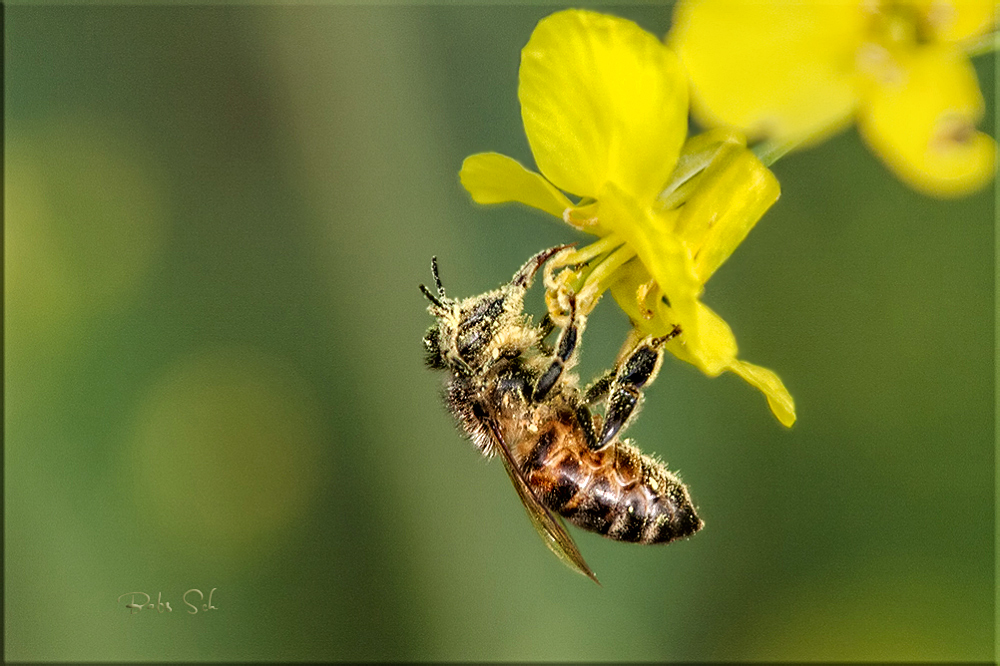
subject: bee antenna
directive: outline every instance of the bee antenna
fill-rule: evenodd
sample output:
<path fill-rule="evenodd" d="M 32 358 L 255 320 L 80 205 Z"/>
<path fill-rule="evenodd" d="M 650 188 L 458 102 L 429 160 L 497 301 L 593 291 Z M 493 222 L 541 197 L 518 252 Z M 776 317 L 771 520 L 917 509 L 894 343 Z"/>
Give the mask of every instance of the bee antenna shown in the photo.
<path fill-rule="evenodd" d="M 434 294 L 424 285 L 420 283 L 419 287 L 421 291 L 428 300 L 435 306 L 440 309 L 444 310 L 445 307 L 440 299 Z"/>
<path fill-rule="evenodd" d="M 439 274 L 438 265 L 436 256 L 432 256 L 432 273 L 436 284 L 438 295 L 442 301 L 446 298 L 444 289 Z"/>

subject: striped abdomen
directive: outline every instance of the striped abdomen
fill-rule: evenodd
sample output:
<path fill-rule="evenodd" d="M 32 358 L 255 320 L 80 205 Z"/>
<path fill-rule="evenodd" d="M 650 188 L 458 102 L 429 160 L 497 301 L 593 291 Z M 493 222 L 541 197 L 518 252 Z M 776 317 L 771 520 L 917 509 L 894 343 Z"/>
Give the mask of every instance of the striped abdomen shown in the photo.
<path fill-rule="evenodd" d="M 596 452 L 588 448 L 580 428 L 571 417 L 552 421 L 535 437 L 518 447 L 523 456 L 519 461 L 526 479 L 546 506 L 579 527 L 625 542 L 664 543 L 693 534 L 704 525 L 697 516 L 686 487 L 661 463 L 652 459 L 626 443 L 617 441 Z"/>

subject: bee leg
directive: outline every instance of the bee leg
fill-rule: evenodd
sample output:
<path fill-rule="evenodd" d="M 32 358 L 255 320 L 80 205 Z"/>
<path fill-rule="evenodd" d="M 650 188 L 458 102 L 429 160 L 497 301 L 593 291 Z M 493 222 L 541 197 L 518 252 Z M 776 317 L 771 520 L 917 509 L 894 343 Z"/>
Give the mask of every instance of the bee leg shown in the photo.
<path fill-rule="evenodd" d="M 540 322 L 538 328 L 539 338 L 538 347 L 546 356 L 554 354 L 554 348 L 543 341 L 555 330 L 555 323 L 547 312 Z"/>
<path fill-rule="evenodd" d="M 598 442 L 598 448 L 602 448 L 624 429 L 642 398 L 641 389 L 654 380 L 662 361 L 662 347 L 664 343 L 680 334 L 680 328 L 675 326 L 673 330 L 665 336 L 657 338 L 647 338 L 634 349 L 617 370 L 611 383 L 606 415 Z"/>
<path fill-rule="evenodd" d="M 599 449 L 597 434 L 594 427 L 594 418 L 590 410 L 586 404 L 580 404 L 576 410 L 576 416 L 578 423 L 582 429 L 588 448 L 595 450 Z"/>
<path fill-rule="evenodd" d="M 616 374 L 614 370 L 610 370 L 594 381 L 586 390 L 584 397 L 584 402 L 588 405 L 593 405 L 598 403 L 605 399 L 610 391 L 612 383 Z"/>
<path fill-rule="evenodd" d="M 531 401 L 536 403 L 544 400 L 548 394 L 558 381 L 575 350 L 582 324 L 577 318 L 575 298 L 570 297 L 570 322 L 561 332 L 556 347 L 555 354 L 548 368 L 539 378 L 535 386 Z"/>

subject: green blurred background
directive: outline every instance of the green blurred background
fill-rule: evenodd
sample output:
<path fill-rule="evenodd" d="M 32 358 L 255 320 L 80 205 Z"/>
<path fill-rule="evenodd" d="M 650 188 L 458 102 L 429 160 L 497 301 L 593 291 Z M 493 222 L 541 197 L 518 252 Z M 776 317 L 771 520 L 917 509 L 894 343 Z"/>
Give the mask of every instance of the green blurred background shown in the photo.
<path fill-rule="evenodd" d="M 422 367 L 421 336 L 431 321 L 416 284 L 430 280 L 429 258 L 436 253 L 450 294 L 465 297 L 495 287 L 538 249 L 584 237 L 526 208 L 473 206 L 456 179 L 461 160 L 475 151 L 497 150 L 532 165 L 516 98 L 518 54 L 538 20 L 560 6 L 234 7 L 5 7 L 5 657 L 9 660 L 779 660 L 993 660 L 994 651 L 994 201 L 992 189 L 958 201 L 935 201 L 906 189 L 849 133 L 775 164 L 783 196 L 708 286 L 705 301 L 731 324 L 745 359 L 776 370 L 797 400 L 799 420 L 790 431 L 776 423 L 760 394 L 731 374 L 713 379 L 669 358 L 631 433 L 642 448 L 665 458 L 687 481 L 707 525 L 693 540 L 665 547 L 630 546 L 572 530 L 603 588 L 569 571 L 546 550 L 530 526 L 498 462 L 487 464 L 460 436 L 438 400 L 441 378 Z M 610 298 L 597 307 L 582 348 L 581 375 L 588 378 L 611 363 L 628 325 Z M 609 9 L 662 36 L 669 26 L 670 7 L 650 4 Z M 171 603 L 172 612 L 128 613 L 120 596 L 134 591 Z M 989 109 L 985 130 L 993 135 L 994 63 L 989 55 L 975 61 Z M 184 591 L 214 589 L 212 610 L 189 614 Z"/>

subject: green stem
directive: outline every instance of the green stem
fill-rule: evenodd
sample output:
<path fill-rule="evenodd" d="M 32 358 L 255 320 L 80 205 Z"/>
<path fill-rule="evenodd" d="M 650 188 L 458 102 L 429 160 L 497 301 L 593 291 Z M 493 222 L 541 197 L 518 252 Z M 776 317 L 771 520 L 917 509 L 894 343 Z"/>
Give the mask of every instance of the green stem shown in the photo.
<path fill-rule="evenodd" d="M 990 32 L 964 42 L 963 47 L 966 54 L 971 58 L 990 53 L 1000 51 L 1000 33 L 996 32 Z"/>
<path fill-rule="evenodd" d="M 554 267 L 558 268 L 586 263 L 603 254 L 610 252 L 625 242 L 616 234 L 612 233 L 579 250 L 570 253 L 554 262 Z"/>
<path fill-rule="evenodd" d="M 587 313 L 592 309 L 600 295 L 610 286 L 612 276 L 619 268 L 636 255 L 636 251 L 627 245 L 622 245 L 598 264 L 588 276 L 579 292 L 579 298 L 583 312 Z"/>
<path fill-rule="evenodd" d="M 769 167 L 786 154 L 799 147 L 803 141 L 797 140 L 782 140 L 768 139 L 754 146 L 752 151 L 765 166 Z"/>

